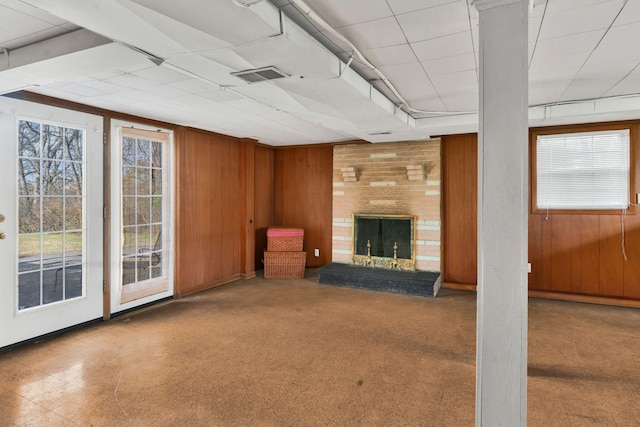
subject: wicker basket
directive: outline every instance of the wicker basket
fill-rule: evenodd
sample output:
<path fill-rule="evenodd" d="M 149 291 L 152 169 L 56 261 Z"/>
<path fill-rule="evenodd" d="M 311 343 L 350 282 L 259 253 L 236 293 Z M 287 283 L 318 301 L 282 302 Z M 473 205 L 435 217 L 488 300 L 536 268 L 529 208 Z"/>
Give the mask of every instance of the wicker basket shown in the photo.
<path fill-rule="evenodd" d="M 281 251 L 288 252 L 303 251 L 303 242 L 304 230 L 300 228 L 290 228 L 270 227 L 267 231 L 267 251 L 274 252 Z"/>
<path fill-rule="evenodd" d="M 291 279 L 297 279 L 304 278 L 306 259 L 306 252 L 281 252 L 283 251 L 274 252 L 264 251 L 264 277 L 268 279 L 276 278 Z"/>

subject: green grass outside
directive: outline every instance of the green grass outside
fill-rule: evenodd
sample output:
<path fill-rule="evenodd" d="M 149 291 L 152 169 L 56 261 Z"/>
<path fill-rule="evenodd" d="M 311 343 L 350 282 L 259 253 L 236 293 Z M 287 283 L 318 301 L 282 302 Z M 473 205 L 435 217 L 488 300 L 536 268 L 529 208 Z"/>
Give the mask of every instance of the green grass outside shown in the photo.
<path fill-rule="evenodd" d="M 40 234 L 19 235 L 19 257 L 35 255 L 40 254 Z M 43 242 L 43 254 L 58 254 L 62 253 L 63 247 L 63 233 L 56 233 L 54 234 L 42 234 Z M 66 233 L 66 240 L 65 249 L 67 252 L 72 251 L 82 251 L 82 234 L 74 232 L 72 233 Z"/>

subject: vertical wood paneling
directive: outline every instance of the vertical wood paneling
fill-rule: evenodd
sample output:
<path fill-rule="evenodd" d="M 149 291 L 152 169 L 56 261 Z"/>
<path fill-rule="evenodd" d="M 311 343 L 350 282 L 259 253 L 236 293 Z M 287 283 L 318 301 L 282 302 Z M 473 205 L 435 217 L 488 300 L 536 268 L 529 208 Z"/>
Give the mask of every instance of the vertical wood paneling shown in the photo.
<path fill-rule="evenodd" d="M 442 222 L 443 232 L 443 281 L 448 283 L 475 284 L 477 280 L 477 138 L 474 134 L 461 136 L 443 137 L 442 142 L 442 192 L 443 214 Z"/>
<path fill-rule="evenodd" d="M 263 253 L 267 246 L 266 233 L 267 228 L 274 224 L 274 150 L 269 148 L 257 146 L 255 149 L 255 172 L 254 176 L 255 184 L 255 267 L 256 270 L 263 268 Z"/>
<path fill-rule="evenodd" d="M 620 297 L 624 296 L 624 260 L 622 248 L 621 229 L 621 217 L 612 215 L 604 215 L 600 217 L 599 242 L 600 246 L 599 250 L 600 254 L 600 271 L 599 284 L 600 294 L 605 296 Z"/>
<path fill-rule="evenodd" d="M 253 141 L 246 141 L 240 145 L 241 155 L 241 165 L 240 180 L 244 196 L 241 200 L 243 204 L 243 209 L 242 228 L 243 238 L 240 243 L 242 256 L 241 265 L 242 273 L 246 275 L 253 275 L 255 271 L 255 182 L 255 145 Z"/>
<path fill-rule="evenodd" d="M 580 252 L 571 249 L 576 245 L 581 246 L 582 238 L 582 227 L 578 217 L 574 216 L 569 217 L 571 224 L 571 234 L 568 247 L 567 249 L 569 252 L 571 260 L 569 275 L 569 287 L 574 292 L 580 292 L 581 283 L 580 282 L 580 273 L 582 269 L 582 258 Z"/>
<path fill-rule="evenodd" d="M 177 177 L 176 188 L 177 221 L 180 227 L 176 243 L 176 282 L 177 294 L 186 295 L 235 278 L 241 273 L 242 242 L 245 237 L 242 228 L 245 191 L 242 185 L 241 172 L 240 140 L 211 133 L 192 130 L 185 130 L 178 133 L 176 140 Z"/>
<path fill-rule="evenodd" d="M 623 293 L 626 298 L 640 299 L 640 213 L 634 216 L 628 215 L 625 220 L 625 246 L 627 259 L 624 263 L 624 278 Z"/>
<path fill-rule="evenodd" d="M 550 217 L 551 225 L 551 244 L 552 252 L 550 260 L 551 262 L 551 272 L 552 290 L 558 290 L 562 285 L 567 286 L 571 281 L 570 277 L 571 271 L 571 217 L 563 215 L 561 216 L 554 216 Z"/>
<path fill-rule="evenodd" d="M 551 216 L 547 217 L 547 215 L 539 215 L 543 218 L 541 221 L 541 259 L 532 259 L 531 262 L 536 264 L 540 264 L 541 270 L 541 279 L 539 289 L 542 290 L 552 290 L 552 242 L 551 238 L 552 224 Z"/>
<path fill-rule="evenodd" d="M 531 265 L 531 271 L 528 276 L 529 280 L 529 289 L 540 290 L 540 286 L 542 273 L 542 264 L 538 262 L 535 263 L 531 261 L 541 259 L 542 242 L 541 235 L 541 217 L 537 215 L 529 215 L 528 222 L 529 235 L 528 246 L 529 247 L 528 260 Z"/>
<path fill-rule="evenodd" d="M 477 171 L 478 161 L 477 138 L 468 135 L 467 145 L 471 145 L 475 148 L 465 150 L 464 179 L 464 198 L 465 220 L 463 224 L 463 230 L 465 238 L 464 243 L 464 250 L 465 256 L 463 262 L 463 266 L 468 273 L 464 283 L 477 283 L 477 262 L 478 256 L 477 233 L 478 188 L 478 175 Z"/>
<path fill-rule="evenodd" d="M 622 228 L 620 211 L 609 214 L 561 213 L 546 212 L 530 213 L 529 218 L 529 260 L 532 264 L 532 272 L 529 276 L 529 288 L 534 290 L 586 295 L 640 299 L 640 211 L 631 209 L 625 219 L 625 247 L 628 260 L 624 260 L 622 253 Z M 443 262 L 445 282 L 464 283 L 475 283 L 476 257 L 470 255 L 469 244 L 475 245 L 475 187 L 472 194 L 464 189 L 473 185 L 465 173 L 477 174 L 476 168 L 465 159 L 476 153 L 476 135 L 456 135 L 444 137 L 442 146 L 443 160 Z M 640 192 L 640 158 L 635 153 L 640 130 L 640 124 L 627 122 L 623 124 L 606 124 L 608 128 L 630 126 L 632 131 L 632 169 L 631 178 L 636 190 Z M 552 129 L 559 132 L 576 132 L 593 129 L 599 125 L 586 125 L 580 127 Z"/>
<path fill-rule="evenodd" d="M 307 253 L 307 267 L 318 267 L 331 262 L 332 180 L 333 176 L 332 163 L 333 150 L 331 146 L 317 146 L 288 148 L 275 150 L 274 187 L 274 218 L 273 225 L 305 228 L 304 248 Z M 314 248 L 320 249 L 320 257 L 314 257 Z"/>
<path fill-rule="evenodd" d="M 600 245 L 599 220 L 599 216 L 595 215 L 582 215 L 580 218 L 582 230 L 582 240 L 581 245 L 575 246 L 577 250 L 581 250 L 581 256 L 583 264 L 581 271 L 581 277 L 580 281 L 581 287 L 581 293 L 595 295 L 599 295 L 599 285 L 600 279 L 599 275 L 600 261 Z"/>

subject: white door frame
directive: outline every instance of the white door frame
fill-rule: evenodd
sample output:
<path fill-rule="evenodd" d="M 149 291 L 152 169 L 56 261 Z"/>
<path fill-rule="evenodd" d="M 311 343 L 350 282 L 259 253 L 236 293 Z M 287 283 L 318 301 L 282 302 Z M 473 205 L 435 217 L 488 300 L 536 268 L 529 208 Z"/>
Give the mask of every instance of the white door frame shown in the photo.
<path fill-rule="evenodd" d="M 111 214 L 111 235 L 110 275 L 111 279 L 110 288 L 110 305 L 112 314 L 172 296 L 174 295 L 174 199 L 174 176 L 173 145 L 174 140 L 173 131 L 121 120 L 111 120 L 110 128 L 111 140 L 111 192 L 110 196 Z M 121 179 L 122 168 L 121 151 L 121 128 L 132 128 L 156 132 L 161 131 L 169 134 L 169 158 L 164 160 L 171 174 L 167 193 L 170 198 L 169 209 L 170 222 L 168 239 L 163 239 L 163 244 L 167 248 L 170 255 L 167 260 L 168 264 L 169 285 L 168 290 L 130 301 L 122 302 L 121 294 L 122 288 L 121 254 L 122 246 Z"/>
<path fill-rule="evenodd" d="M 0 163 L 0 213 L 5 216 L 4 222 L 0 223 L 0 232 L 6 233 L 6 238 L 0 241 L 0 348 L 103 317 L 103 117 L 0 96 L 0 147 L 3 153 Z M 30 119 L 42 122 L 66 125 L 85 129 L 85 187 L 83 191 L 86 196 L 84 209 L 85 251 L 85 293 L 83 297 L 54 303 L 27 310 L 19 311 L 17 305 L 18 295 L 17 277 L 18 253 L 17 225 L 18 213 L 17 192 L 18 152 L 17 125 L 19 119 Z"/>

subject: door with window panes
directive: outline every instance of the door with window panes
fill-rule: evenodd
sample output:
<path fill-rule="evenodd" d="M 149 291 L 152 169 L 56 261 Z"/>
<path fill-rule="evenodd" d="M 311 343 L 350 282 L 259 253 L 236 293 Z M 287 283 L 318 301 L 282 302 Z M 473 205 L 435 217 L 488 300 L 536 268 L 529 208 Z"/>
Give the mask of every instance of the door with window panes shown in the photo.
<path fill-rule="evenodd" d="M 112 286 L 112 312 L 116 312 L 158 299 L 173 295 L 171 236 L 171 132 L 151 130 L 124 126 L 120 126 L 115 133 L 118 137 L 114 159 L 119 167 L 112 168 L 119 176 L 112 176 L 112 182 L 117 182 L 118 195 L 112 198 L 112 217 L 115 222 L 112 229 L 120 231 L 120 242 L 114 247 L 117 259 L 114 264 L 119 269 L 111 276 L 117 279 L 116 286 Z"/>
<path fill-rule="evenodd" d="M 102 167 L 103 133 L 101 117 L 0 97 L 0 146 L 3 154 L 0 158 L 0 315 L 0 347 L 32 338 L 101 317 L 103 296 L 102 281 Z"/>

